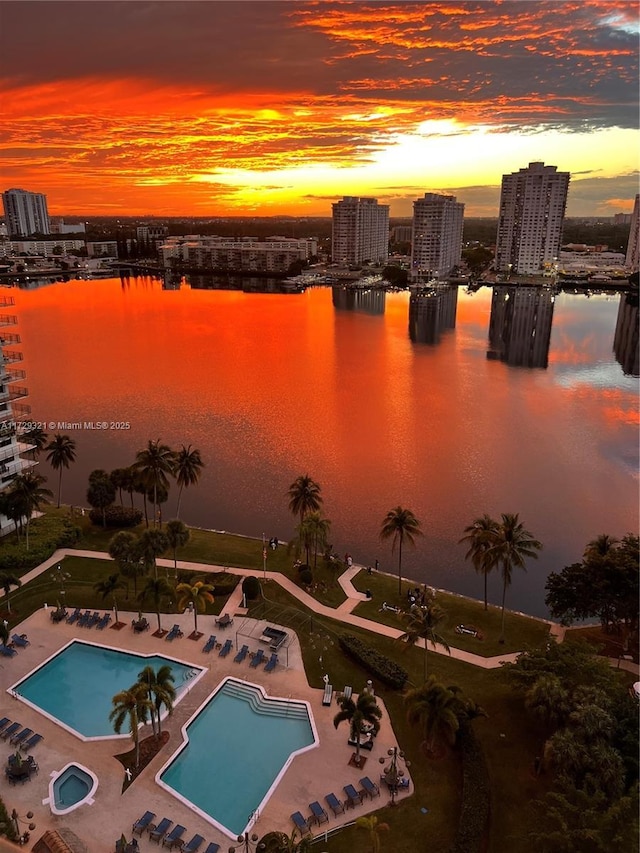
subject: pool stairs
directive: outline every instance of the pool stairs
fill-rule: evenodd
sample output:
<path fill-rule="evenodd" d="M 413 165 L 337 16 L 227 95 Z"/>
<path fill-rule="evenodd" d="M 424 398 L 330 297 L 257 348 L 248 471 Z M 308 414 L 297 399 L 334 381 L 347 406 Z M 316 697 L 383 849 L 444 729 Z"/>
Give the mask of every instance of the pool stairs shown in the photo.
<path fill-rule="evenodd" d="M 285 717 L 309 721 L 309 716 L 306 704 L 295 700 L 265 698 L 259 689 L 246 684 L 228 680 L 220 691 L 225 694 L 248 701 L 253 710 L 259 715 Z"/>

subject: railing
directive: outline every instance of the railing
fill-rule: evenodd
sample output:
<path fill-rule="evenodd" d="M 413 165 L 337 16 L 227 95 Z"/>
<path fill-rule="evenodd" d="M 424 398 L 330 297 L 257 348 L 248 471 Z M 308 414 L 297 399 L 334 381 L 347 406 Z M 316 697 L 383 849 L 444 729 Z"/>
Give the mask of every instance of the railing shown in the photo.
<path fill-rule="evenodd" d="M 7 381 L 11 383 L 26 379 L 27 374 L 25 370 L 19 369 L 10 368 L 5 371 L 7 376 Z"/>
<path fill-rule="evenodd" d="M 7 344 L 17 344 L 21 343 L 21 339 L 19 334 L 13 333 L 4 333 L 0 335 L 0 347 L 3 347 Z"/>
<path fill-rule="evenodd" d="M 14 419 L 18 419 L 22 418 L 27 417 L 31 414 L 32 410 L 30 405 L 18 403 L 14 403 L 12 406 L 12 412 L 5 415 L 5 419 L 9 419 L 12 414 Z M 0 413 L 0 419 L 3 417 Z"/>
<path fill-rule="evenodd" d="M 0 315 L 0 326 L 17 325 L 17 315 Z"/>
<path fill-rule="evenodd" d="M 13 350 L 9 350 L 3 349 L 2 354 L 5 364 L 9 364 L 15 362 L 22 361 L 24 357 L 22 352 Z M 4 342 L 0 338 L 0 347 L 2 347 Z"/>
<path fill-rule="evenodd" d="M 9 399 L 13 401 L 14 400 L 22 398 L 28 396 L 29 393 L 27 388 L 23 386 L 19 386 L 17 387 L 11 387 L 9 390 Z"/>

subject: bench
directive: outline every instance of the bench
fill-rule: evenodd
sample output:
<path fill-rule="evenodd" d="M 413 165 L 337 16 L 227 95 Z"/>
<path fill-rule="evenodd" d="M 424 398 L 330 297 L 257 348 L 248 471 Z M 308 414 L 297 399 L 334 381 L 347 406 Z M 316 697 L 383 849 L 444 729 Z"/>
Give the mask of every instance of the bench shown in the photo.
<path fill-rule="evenodd" d="M 333 689 L 332 685 L 328 682 L 325 686 L 324 693 L 322 701 L 322 706 L 330 706 L 332 701 Z"/>

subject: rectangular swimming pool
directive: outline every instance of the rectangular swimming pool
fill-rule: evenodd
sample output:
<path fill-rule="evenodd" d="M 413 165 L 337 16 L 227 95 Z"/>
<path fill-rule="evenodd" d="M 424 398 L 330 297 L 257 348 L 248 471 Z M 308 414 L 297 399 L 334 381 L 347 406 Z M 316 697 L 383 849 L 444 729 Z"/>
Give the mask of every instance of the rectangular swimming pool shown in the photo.
<path fill-rule="evenodd" d="M 138 675 L 147 665 L 157 669 L 165 664 L 171 667 L 178 699 L 181 693 L 201 676 L 204 670 L 161 655 L 146 656 L 74 640 L 29 675 L 11 687 L 10 691 L 82 739 L 116 737 L 109 715 L 113 708 L 112 700 L 116 694 L 133 686 L 138 680 Z"/>

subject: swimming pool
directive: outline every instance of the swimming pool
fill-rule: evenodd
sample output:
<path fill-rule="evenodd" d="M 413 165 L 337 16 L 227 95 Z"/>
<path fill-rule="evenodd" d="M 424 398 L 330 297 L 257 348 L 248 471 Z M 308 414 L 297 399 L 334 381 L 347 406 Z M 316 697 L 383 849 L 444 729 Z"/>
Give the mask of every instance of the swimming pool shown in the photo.
<path fill-rule="evenodd" d="M 228 677 L 198 710 L 192 719 L 182 730 L 187 740 L 155 777 L 159 784 L 233 839 L 248 829 L 251 814 L 262 809 L 295 756 L 317 746 L 319 741 L 308 702 L 268 697 L 262 687 Z"/>
<path fill-rule="evenodd" d="M 176 699 L 203 674 L 204 670 L 161 655 L 140 655 L 77 640 L 73 640 L 38 668 L 10 688 L 11 692 L 82 739 L 116 737 L 109 715 L 113 707 L 112 699 L 118 693 L 127 689 L 137 682 L 139 672 L 149 665 L 155 668 L 170 664 L 174 677 L 174 685 L 178 695 Z M 130 736 L 124 726 L 122 736 Z"/>

